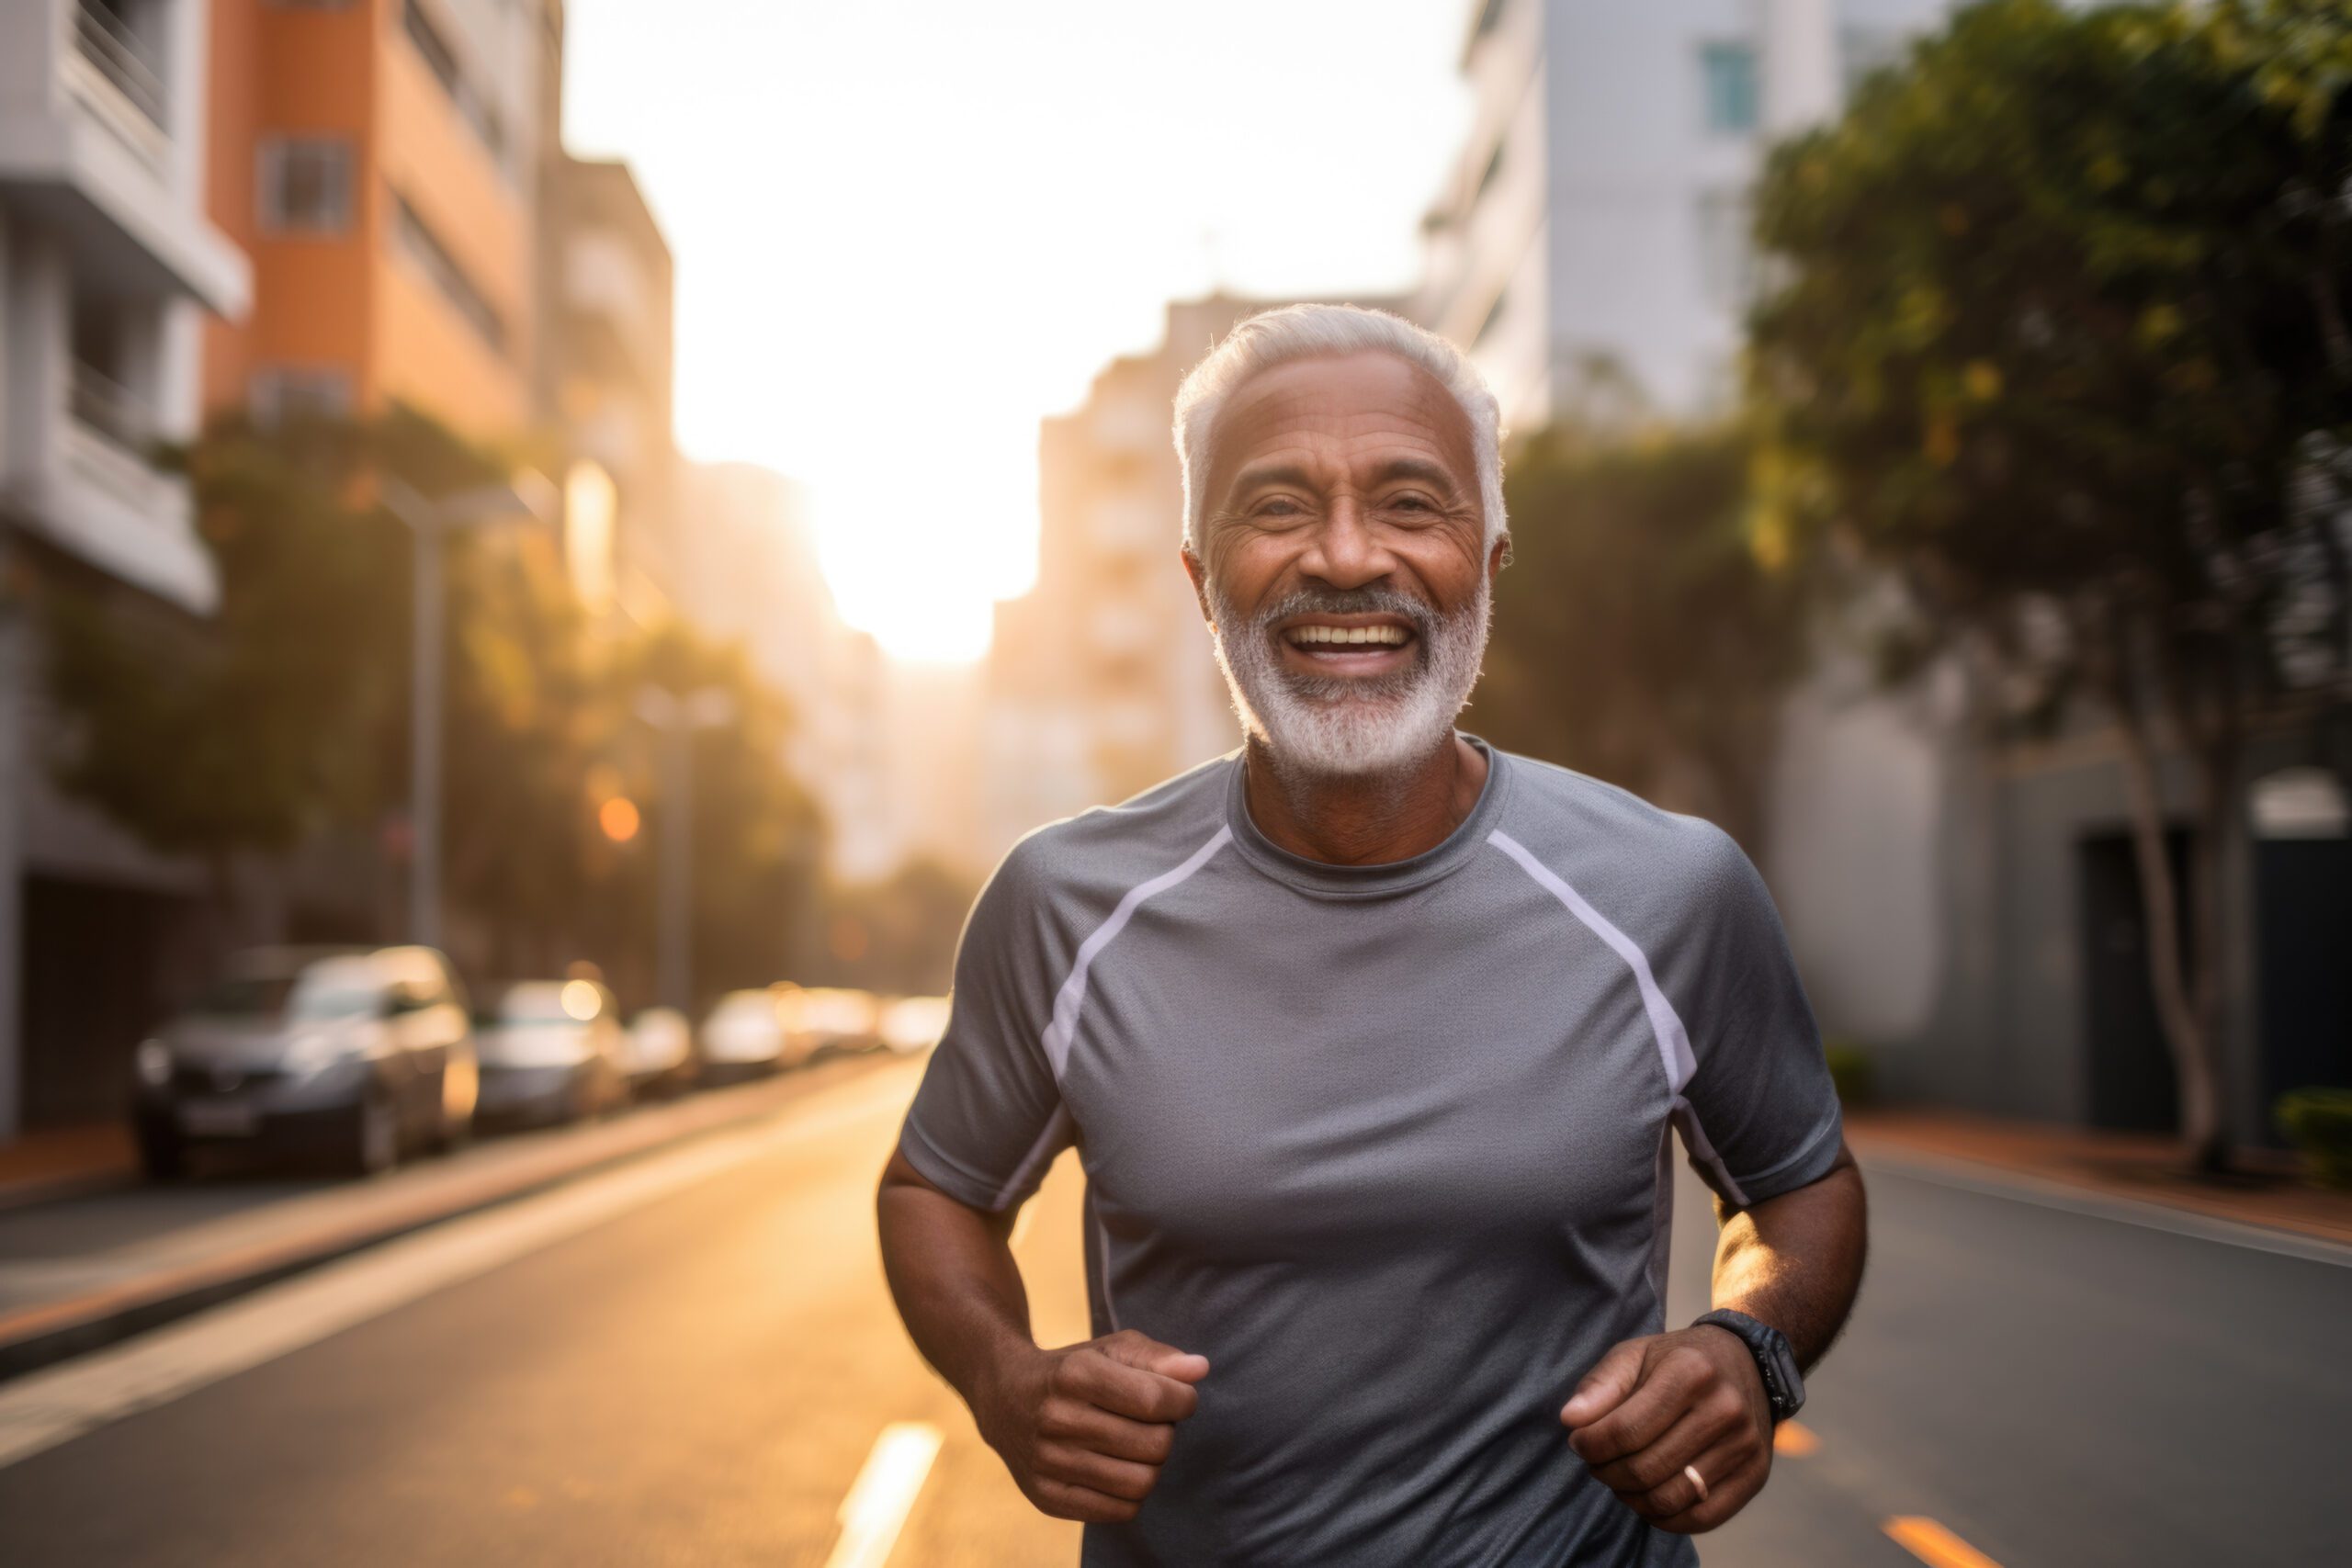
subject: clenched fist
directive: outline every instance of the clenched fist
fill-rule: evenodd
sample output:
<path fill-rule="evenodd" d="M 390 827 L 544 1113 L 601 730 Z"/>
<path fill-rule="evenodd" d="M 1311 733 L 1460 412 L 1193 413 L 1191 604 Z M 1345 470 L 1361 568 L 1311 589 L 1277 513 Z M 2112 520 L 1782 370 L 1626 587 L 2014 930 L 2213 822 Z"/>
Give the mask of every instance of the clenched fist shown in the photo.
<path fill-rule="evenodd" d="M 1193 1414 L 1199 1397 L 1194 1387 L 1208 1372 L 1208 1361 L 1127 1330 L 1085 1343 L 1017 1356 L 1000 1368 L 974 1411 L 983 1437 L 1003 1460 L 1023 1492 L 1043 1513 L 1087 1522 L 1125 1522 L 1135 1517 L 1172 1448 L 1176 1425 Z"/>
<path fill-rule="evenodd" d="M 1585 1377 L 1560 1413 L 1573 1450 L 1629 1507 L 1660 1529 L 1685 1534 L 1712 1530 L 1737 1512 L 1764 1486 L 1772 1459 L 1772 1425 L 1761 1377 L 1746 1345 L 1724 1328 L 1703 1325 L 1619 1343 Z"/>

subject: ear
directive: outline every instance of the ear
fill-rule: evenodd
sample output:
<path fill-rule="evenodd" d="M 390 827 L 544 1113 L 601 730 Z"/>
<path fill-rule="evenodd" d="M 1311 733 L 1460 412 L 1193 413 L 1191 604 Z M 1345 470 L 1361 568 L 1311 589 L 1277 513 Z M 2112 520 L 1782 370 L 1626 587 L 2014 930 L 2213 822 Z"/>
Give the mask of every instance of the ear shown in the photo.
<path fill-rule="evenodd" d="M 1506 531 L 1495 540 L 1489 550 L 1487 570 L 1490 586 L 1495 582 L 1503 568 L 1510 562 L 1511 536 Z"/>
<path fill-rule="evenodd" d="M 1195 591 L 1196 600 L 1204 621 L 1214 627 L 1215 621 L 1206 594 L 1206 569 L 1188 543 L 1180 547 L 1180 558 Z"/>

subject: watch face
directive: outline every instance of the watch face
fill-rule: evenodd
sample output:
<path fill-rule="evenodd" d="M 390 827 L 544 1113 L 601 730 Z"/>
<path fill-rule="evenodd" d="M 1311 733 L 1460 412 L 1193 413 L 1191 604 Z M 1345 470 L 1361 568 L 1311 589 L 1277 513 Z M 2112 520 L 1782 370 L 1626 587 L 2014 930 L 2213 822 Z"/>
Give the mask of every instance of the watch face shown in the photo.
<path fill-rule="evenodd" d="M 1782 1416 L 1794 1414 L 1804 1402 L 1803 1382 L 1792 1358 L 1784 1342 L 1775 1346 L 1771 1359 L 1777 1385 L 1771 1393 L 1777 1414 Z"/>

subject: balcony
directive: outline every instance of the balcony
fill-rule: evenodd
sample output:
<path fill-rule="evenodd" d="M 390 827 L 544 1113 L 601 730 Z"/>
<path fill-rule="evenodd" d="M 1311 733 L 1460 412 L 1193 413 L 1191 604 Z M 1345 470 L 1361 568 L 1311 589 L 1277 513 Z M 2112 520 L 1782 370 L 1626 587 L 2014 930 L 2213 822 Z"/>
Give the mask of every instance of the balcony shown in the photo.
<path fill-rule="evenodd" d="M 205 218 L 199 110 L 206 7 L 199 0 L 6 0 L 0 9 L 0 197 L 9 207 L 12 232 L 41 231 L 72 251 L 76 272 L 105 278 L 110 289 L 156 298 L 188 295 L 222 315 L 241 316 L 251 299 L 247 260 Z"/>
<path fill-rule="evenodd" d="M 75 50 L 137 111 L 160 132 L 166 129 L 168 102 L 164 85 L 154 64 L 153 48 L 118 13 L 99 0 L 76 0 L 73 17 Z"/>
<path fill-rule="evenodd" d="M 152 410 L 137 394 L 94 366 L 77 358 L 70 363 L 68 381 L 68 408 L 74 421 L 123 450 L 142 459 L 156 440 L 156 424 Z"/>

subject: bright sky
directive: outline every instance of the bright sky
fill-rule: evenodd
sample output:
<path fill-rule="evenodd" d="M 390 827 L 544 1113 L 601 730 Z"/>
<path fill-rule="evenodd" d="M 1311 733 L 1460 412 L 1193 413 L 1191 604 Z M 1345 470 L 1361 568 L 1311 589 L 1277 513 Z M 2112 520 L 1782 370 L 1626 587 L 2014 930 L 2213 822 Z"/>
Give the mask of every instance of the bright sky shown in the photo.
<path fill-rule="evenodd" d="M 1108 358 L 1155 344 L 1165 302 L 1224 288 L 1267 296 L 1403 290 L 1419 276 L 1418 219 L 1436 192 L 1469 111 L 1454 70 L 1468 0 L 570 0 L 565 139 L 577 154 L 629 159 L 676 256 L 677 437 L 689 458 L 763 462 L 809 485 L 825 569 L 845 615 L 903 658 L 968 659 L 985 649 L 990 601 L 1020 593 L 1035 574 L 1037 420 L 1076 405 Z"/>

